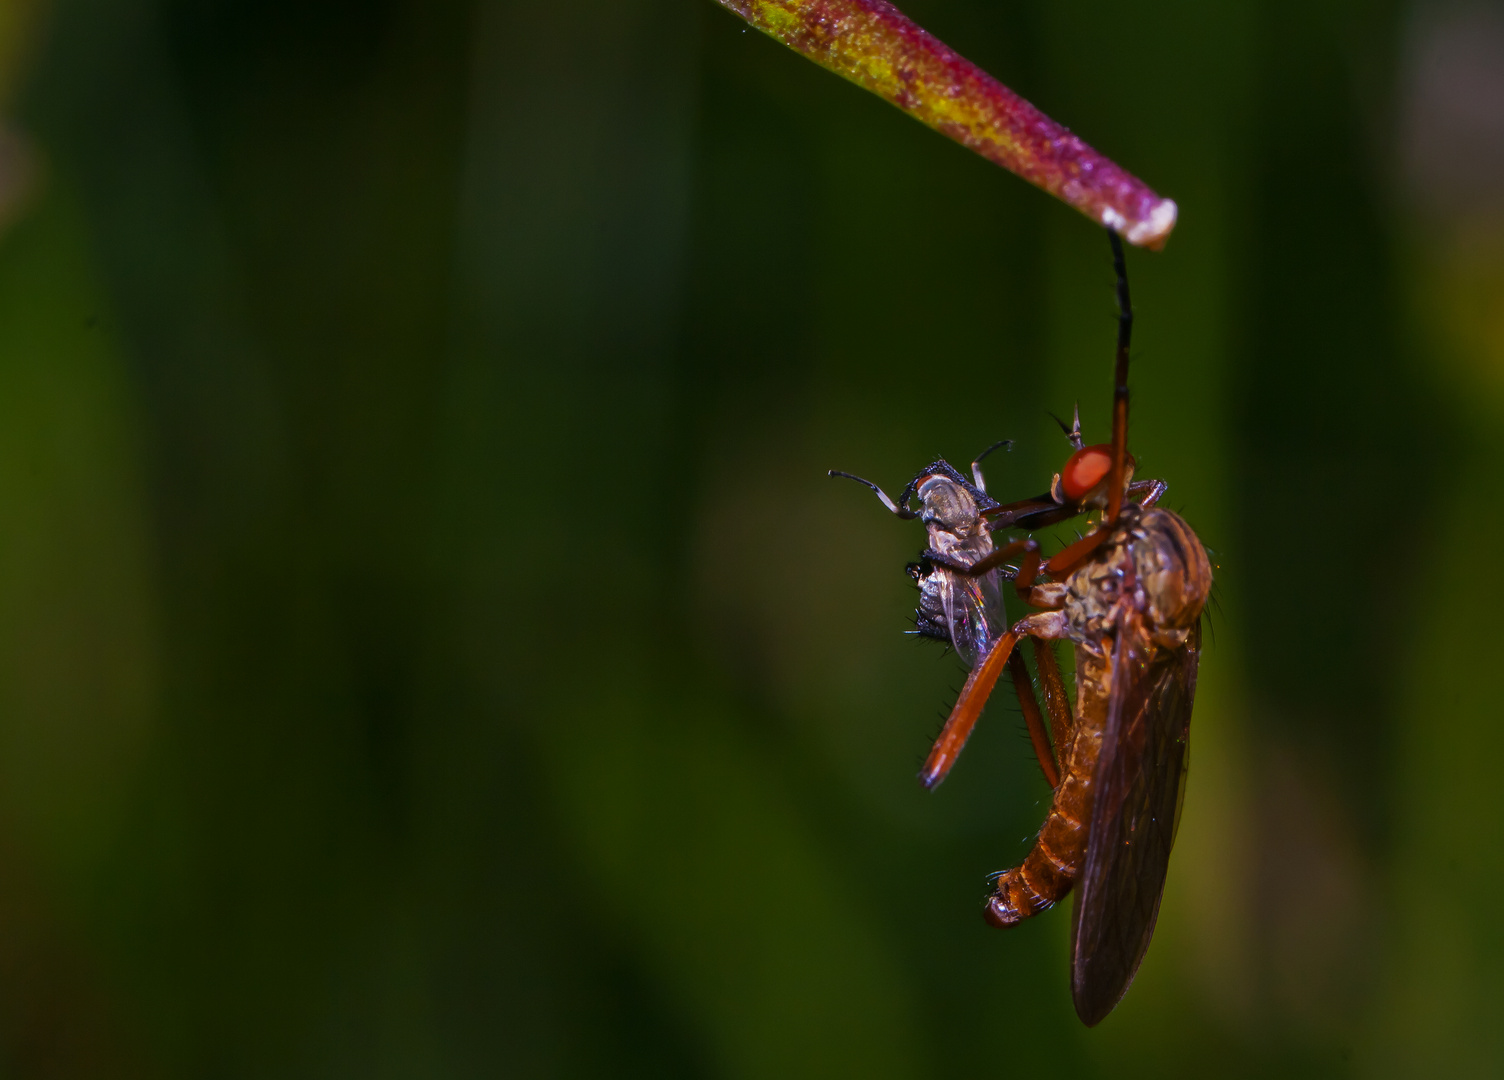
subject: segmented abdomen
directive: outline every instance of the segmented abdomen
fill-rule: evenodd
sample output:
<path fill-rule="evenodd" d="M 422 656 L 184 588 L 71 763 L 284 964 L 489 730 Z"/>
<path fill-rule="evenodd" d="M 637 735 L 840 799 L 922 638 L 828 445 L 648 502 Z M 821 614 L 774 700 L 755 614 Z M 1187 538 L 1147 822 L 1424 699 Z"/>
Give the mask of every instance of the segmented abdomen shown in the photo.
<path fill-rule="evenodd" d="M 1034 845 L 1020 865 L 999 875 L 983 912 L 988 922 L 997 927 L 1012 926 L 1060 901 L 1070 890 L 1085 858 L 1091 812 L 1092 782 L 1100 750 L 1106 702 L 1101 690 L 1110 684 L 1105 663 L 1077 649 L 1078 697 L 1073 737 L 1064 759 L 1062 780 L 1054 792 L 1050 809 Z"/>

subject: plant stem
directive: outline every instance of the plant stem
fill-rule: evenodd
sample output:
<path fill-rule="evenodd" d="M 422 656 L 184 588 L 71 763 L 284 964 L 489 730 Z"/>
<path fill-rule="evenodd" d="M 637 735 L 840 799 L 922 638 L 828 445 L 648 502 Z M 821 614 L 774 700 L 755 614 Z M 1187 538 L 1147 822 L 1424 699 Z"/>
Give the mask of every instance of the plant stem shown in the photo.
<path fill-rule="evenodd" d="M 884 98 L 917 119 L 1057 197 L 1135 244 L 1156 249 L 1162 246 L 1176 222 L 1177 204 L 1163 197 L 924 30 L 885 0 L 716 0 L 752 25 L 817 63 Z"/>

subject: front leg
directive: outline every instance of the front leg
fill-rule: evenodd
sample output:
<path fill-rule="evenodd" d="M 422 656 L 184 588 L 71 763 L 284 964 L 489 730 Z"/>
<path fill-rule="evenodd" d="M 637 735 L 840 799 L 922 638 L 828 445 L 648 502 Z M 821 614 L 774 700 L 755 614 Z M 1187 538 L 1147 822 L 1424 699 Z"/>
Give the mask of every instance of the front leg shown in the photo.
<path fill-rule="evenodd" d="M 1036 699 L 1022 652 L 1015 648 L 1009 658 L 1009 668 L 1016 695 L 1025 720 L 1032 746 L 1045 778 L 1051 789 L 1057 787 L 1060 781 L 1059 766 Z"/>
<path fill-rule="evenodd" d="M 1128 488 L 1129 497 L 1134 498 L 1140 507 L 1147 508 L 1155 505 L 1167 490 L 1167 482 L 1161 479 L 1153 479 L 1132 482 Z"/>
<path fill-rule="evenodd" d="M 919 775 L 921 783 L 927 788 L 933 788 L 943 781 L 960 754 L 1017 642 L 1025 636 L 1057 641 L 1066 635 L 1068 621 L 1063 611 L 1038 612 L 1021 620 L 997 640 L 979 664 L 971 671 L 955 704 Z"/>
<path fill-rule="evenodd" d="M 1034 655 L 1047 711 L 1050 717 L 1052 739 L 1059 768 L 1063 772 L 1069 768 L 1068 754 L 1074 729 L 1074 719 L 1062 676 L 1053 646 L 1049 641 L 1036 637 L 1033 641 Z"/>
<path fill-rule="evenodd" d="M 1022 555 L 1017 573 L 1014 577 L 1015 589 L 1021 599 L 1028 603 L 1033 580 L 1037 577 L 1041 560 L 1039 545 L 1031 536 L 1019 539 L 1014 539 L 973 564 L 963 564 L 932 549 L 926 549 L 921 556 L 923 560 L 963 576 L 973 577 L 980 576 L 1003 566 L 1017 556 Z"/>

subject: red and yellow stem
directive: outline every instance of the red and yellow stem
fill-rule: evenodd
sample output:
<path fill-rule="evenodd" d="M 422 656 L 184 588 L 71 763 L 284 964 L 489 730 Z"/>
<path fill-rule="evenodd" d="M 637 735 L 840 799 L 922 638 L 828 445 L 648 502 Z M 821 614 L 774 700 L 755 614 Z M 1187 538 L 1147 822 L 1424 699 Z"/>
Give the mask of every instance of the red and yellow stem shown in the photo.
<path fill-rule="evenodd" d="M 824 67 L 881 96 L 915 118 L 1059 198 L 1136 245 L 1157 249 L 1165 242 L 1176 221 L 1177 205 L 1155 192 L 917 25 L 886 0 L 717 0 L 752 25 Z"/>

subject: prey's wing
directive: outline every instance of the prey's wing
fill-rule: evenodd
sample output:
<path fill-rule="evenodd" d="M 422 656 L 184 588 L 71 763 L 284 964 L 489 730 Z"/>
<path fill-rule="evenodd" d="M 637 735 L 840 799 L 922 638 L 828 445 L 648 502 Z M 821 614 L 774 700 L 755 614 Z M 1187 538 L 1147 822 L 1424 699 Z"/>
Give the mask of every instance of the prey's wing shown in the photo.
<path fill-rule="evenodd" d="M 957 653 L 969 668 L 974 668 L 1008 626 L 999 586 L 997 571 L 993 570 L 979 576 L 971 577 L 947 571 L 936 571 L 945 574 L 941 596 L 948 638 Z"/>
<path fill-rule="evenodd" d="M 1199 624 L 1181 648 L 1168 651 L 1151 646 L 1138 620 L 1130 617 L 1120 626 L 1115 645 L 1107 719 L 1093 784 L 1094 794 L 1086 860 L 1077 884 L 1072 939 L 1072 989 L 1076 1010 L 1084 1023 L 1093 1027 L 1113 1009 L 1133 980 L 1153 933 L 1176 827 L 1200 650 Z"/>

